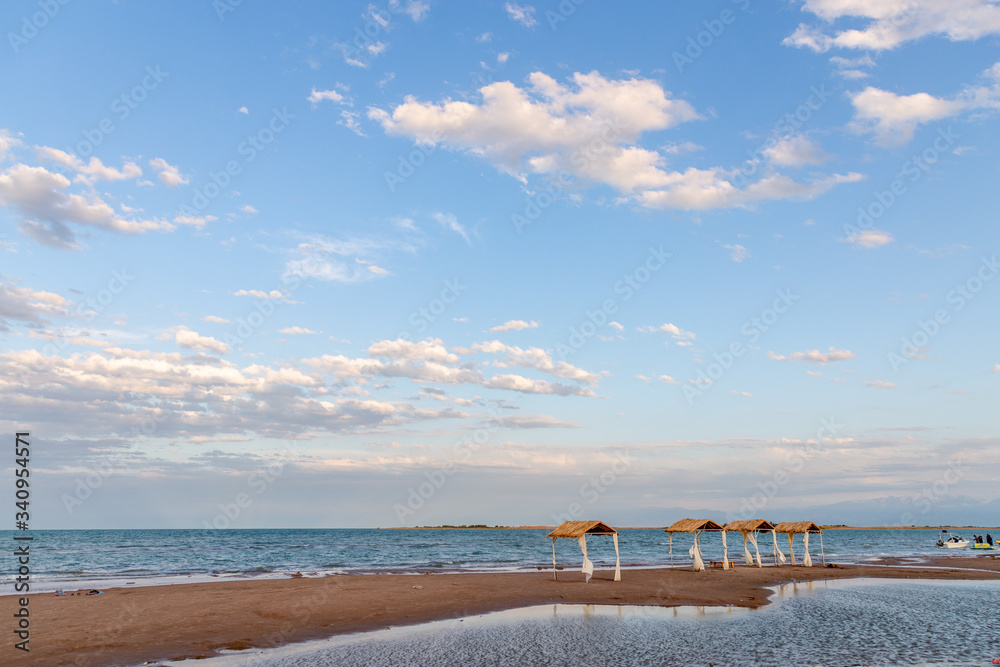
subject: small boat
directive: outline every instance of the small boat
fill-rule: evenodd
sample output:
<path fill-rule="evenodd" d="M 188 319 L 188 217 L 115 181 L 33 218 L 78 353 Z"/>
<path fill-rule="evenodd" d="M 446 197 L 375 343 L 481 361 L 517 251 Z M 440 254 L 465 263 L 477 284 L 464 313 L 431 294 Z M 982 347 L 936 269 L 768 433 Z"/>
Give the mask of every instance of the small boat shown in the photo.
<path fill-rule="evenodd" d="M 957 536 L 953 536 L 946 530 L 942 530 L 942 537 L 937 541 L 936 546 L 943 548 L 947 548 L 951 549 L 956 548 L 966 548 L 970 544 L 969 541 Z M 944 539 L 946 535 L 948 539 Z"/>

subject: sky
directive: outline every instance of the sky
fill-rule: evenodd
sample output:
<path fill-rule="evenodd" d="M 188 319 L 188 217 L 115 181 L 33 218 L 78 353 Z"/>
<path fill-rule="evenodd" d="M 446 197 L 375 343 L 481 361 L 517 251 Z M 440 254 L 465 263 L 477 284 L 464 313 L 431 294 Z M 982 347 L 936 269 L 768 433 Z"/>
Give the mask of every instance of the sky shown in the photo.
<path fill-rule="evenodd" d="M 310 2 L 17 2 L 5 6 L 0 63 L 0 426 L 32 434 L 32 528 L 378 527 L 453 524 L 545 525 L 566 519 L 598 519 L 625 525 L 662 525 L 699 508 L 738 518 L 797 516 L 799 508 L 896 501 L 900 524 L 919 524 L 943 504 L 975 507 L 1000 497 L 997 213 L 1000 2 L 993 0 L 815 0 L 611 3 L 597 0 Z M 13 460 L 8 459 L 0 493 L 13 496 Z"/>

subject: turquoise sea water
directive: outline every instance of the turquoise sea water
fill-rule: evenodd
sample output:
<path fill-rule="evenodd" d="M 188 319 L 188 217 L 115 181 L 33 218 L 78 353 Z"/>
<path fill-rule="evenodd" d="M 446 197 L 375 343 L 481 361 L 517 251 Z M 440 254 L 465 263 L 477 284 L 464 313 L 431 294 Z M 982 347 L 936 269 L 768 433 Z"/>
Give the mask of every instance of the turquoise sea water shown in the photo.
<path fill-rule="evenodd" d="M 821 665 L 825 667 L 868 665 L 988 665 L 1000 652 L 1000 582 L 912 582 L 864 579 L 778 586 L 771 605 L 755 610 L 726 607 L 694 607 L 678 608 L 574 605 L 550 605 L 338 637 L 275 649 L 243 651 L 197 662 L 200 667 L 391 667 L 409 665 L 432 667 L 467 667 L 476 665 L 545 666 L 666 666 Z M 184 661 L 168 664 L 185 667 L 196 663 Z"/>
<path fill-rule="evenodd" d="M 249 577 L 280 577 L 299 572 L 307 576 L 372 572 L 424 572 L 511 571 L 551 567 L 551 547 L 545 530 L 387 530 L 383 529 L 293 530 L 132 530 L 32 531 L 32 590 L 41 592 L 74 585 L 96 587 L 149 584 Z M 823 542 L 827 561 L 863 560 L 884 556 L 913 557 L 971 555 L 986 557 L 1000 552 L 945 551 L 936 548 L 937 530 L 848 530 L 825 532 Z M 623 567 L 661 566 L 669 563 L 668 536 L 661 530 L 625 529 L 619 539 Z M 614 566 L 614 550 L 609 538 L 592 538 L 589 553 L 597 568 Z M 575 541 L 557 541 L 557 559 L 568 568 L 579 568 L 580 554 Z M 674 542 L 674 565 L 690 563 L 687 553 L 692 537 L 678 534 Z M 706 559 L 722 559 L 721 543 L 717 535 L 704 535 L 702 542 Z M 729 558 L 740 557 L 743 545 L 737 535 L 729 535 Z M 815 563 L 820 564 L 820 541 L 814 535 L 809 546 Z M 0 593 L 13 593 L 12 575 L 5 573 Z M 769 537 L 762 539 L 760 550 L 767 563 L 771 549 Z M 2 531 L 0 539 L 9 544 L 15 531 Z M 796 553 L 801 557 L 801 535 L 796 541 Z M 778 543 L 787 553 L 787 540 Z"/>

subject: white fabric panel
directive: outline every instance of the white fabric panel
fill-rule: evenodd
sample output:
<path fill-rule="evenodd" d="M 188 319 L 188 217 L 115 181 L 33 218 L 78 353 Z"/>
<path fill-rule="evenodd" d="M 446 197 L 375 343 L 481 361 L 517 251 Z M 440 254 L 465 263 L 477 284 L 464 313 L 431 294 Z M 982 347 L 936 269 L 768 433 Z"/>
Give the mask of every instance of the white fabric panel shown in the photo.
<path fill-rule="evenodd" d="M 621 581 L 620 568 L 620 561 L 618 543 L 618 534 L 612 534 L 616 555 L 616 564 L 614 580 L 615 582 Z"/>
<path fill-rule="evenodd" d="M 755 531 L 748 534 L 750 542 L 755 546 L 756 562 L 758 567 L 762 567 L 761 557 L 760 557 L 757 539 Z"/>
<path fill-rule="evenodd" d="M 753 558 L 748 549 L 747 546 L 748 533 L 745 531 L 742 532 L 745 558 L 747 565 L 753 565 Z"/>
<path fill-rule="evenodd" d="M 552 550 L 553 568 L 554 580 L 557 576 L 556 571 L 556 561 L 555 546 L 555 542 L 556 538 L 554 536 L 552 539 Z"/>
<path fill-rule="evenodd" d="M 593 563 L 589 560 L 587 551 L 586 534 L 579 536 L 578 540 L 583 556 L 583 562 L 582 571 L 585 575 L 586 582 L 589 583 L 594 571 Z"/>
<path fill-rule="evenodd" d="M 722 539 L 722 543 L 724 551 L 723 568 L 725 570 L 729 570 L 730 566 L 728 559 L 727 540 L 726 533 L 727 532 L 723 530 L 721 534 Z"/>
<path fill-rule="evenodd" d="M 807 567 L 812 567 L 812 561 L 809 552 L 809 533 L 805 532 L 803 535 L 805 554 L 803 558 L 803 565 Z"/>
<path fill-rule="evenodd" d="M 696 571 L 704 571 L 705 567 L 701 553 L 698 538 L 699 533 L 697 530 L 694 534 L 694 543 L 689 552 L 694 561 L 693 568 Z"/>
<path fill-rule="evenodd" d="M 784 564 L 786 561 L 786 557 L 777 544 L 776 532 L 772 529 L 771 533 L 775 552 L 777 557 L 780 564 Z"/>
<path fill-rule="evenodd" d="M 796 566 L 796 562 L 793 547 L 793 533 L 788 533 L 788 537 L 790 553 L 791 564 Z"/>

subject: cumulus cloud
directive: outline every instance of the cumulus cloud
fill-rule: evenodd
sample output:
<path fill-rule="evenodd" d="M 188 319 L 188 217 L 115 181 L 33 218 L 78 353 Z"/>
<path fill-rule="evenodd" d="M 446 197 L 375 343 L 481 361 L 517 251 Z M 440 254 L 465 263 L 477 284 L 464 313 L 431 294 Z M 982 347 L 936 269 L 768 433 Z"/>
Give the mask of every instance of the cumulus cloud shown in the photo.
<path fill-rule="evenodd" d="M 491 328 L 490 331 L 495 332 L 502 332 L 517 331 L 527 329 L 539 328 L 539 323 L 535 321 L 528 322 L 524 320 L 510 320 L 502 324 Z"/>
<path fill-rule="evenodd" d="M 279 330 L 279 333 L 289 335 L 310 335 L 318 333 L 310 329 L 297 326 L 291 327 L 286 327 Z"/>
<path fill-rule="evenodd" d="M 85 163 L 76 156 L 58 149 L 42 146 L 37 149 L 39 157 L 61 165 L 78 173 L 75 182 L 91 184 L 98 180 L 118 181 L 135 179 L 142 175 L 142 169 L 134 162 L 126 162 L 121 169 L 106 166 L 96 157 L 91 157 L 89 161 Z"/>
<path fill-rule="evenodd" d="M 0 276 L 0 332 L 9 331 L 11 323 L 16 322 L 32 327 L 37 327 L 45 324 L 53 317 L 67 315 L 71 302 L 59 295 L 51 292 L 36 290 L 5 280 Z"/>
<path fill-rule="evenodd" d="M 848 350 L 839 350 L 831 346 L 827 352 L 822 352 L 817 349 L 810 350 L 803 352 L 794 352 L 787 356 L 779 355 L 770 351 L 768 353 L 768 358 L 778 361 L 787 361 L 815 363 L 821 365 L 834 362 L 848 360 L 856 358 L 855 354 Z"/>
<path fill-rule="evenodd" d="M 849 95 L 856 112 L 849 126 L 857 133 L 870 133 L 875 135 L 876 143 L 885 146 L 901 145 L 911 140 L 917 128 L 921 125 L 957 116 L 966 112 L 1000 109 L 1000 61 L 982 73 L 983 85 L 965 87 L 962 91 L 947 98 L 939 97 L 922 92 L 907 95 L 903 95 L 869 86 L 861 91 Z"/>
<path fill-rule="evenodd" d="M 585 384 L 592 385 L 596 384 L 599 379 L 598 375 L 584 370 L 564 361 L 554 362 L 549 353 L 540 348 L 533 347 L 526 349 L 514 346 L 509 346 L 499 341 L 495 340 L 471 345 L 471 351 L 495 354 L 494 366 L 499 367 L 519 366 L 528 368 L 532 368 L 559 378 L 568 379 Z"/>
<path fill-rule="evenodd" d="M 808 48 L 821 53 L 832 48 L 859 49 L 877 51 L 893 49 L 906 42 L 929 36 L 941 36 L 953 41 L 968 41 L 991 35 L 1000 35 L 1000 5 L 994 0 L 884 0 L 877 2 L 866 0 L 801 0 L 803 11 L 809 12 L 826 22 L 823 27 L 803 23 L 783 42 L 787 45 Z M 860 28 L 836 29 L 832 24 L 841 19 L 847 19 L 854 23 L 864 23 Z"/>
<path fill-rule="evenodd" d="M 310 94 L 307 99 L 314 107 L 323 101 L 330 101 L 339 104 L 344 101 L 344 96 L 336 90 L 318 90 L 314 87 L 313 87 Z"/>
<path fill-rule="evenodd" d="M 75 226 L 97 228 L 109 231 L 138 234 L 154 230 L 169 231 L 175 228 L 169 221 L 126 219 L 96 194 L 77 194 L 70 191 L 71 181 L 61 174 L 51 172 L 42 167 L 34 167 L 19 163 L 0 173 L 0 203 L 17 211 L 22 221 L 20 230 L 39 243 L 59 249 L 79 250 L 81 246 Z"/>
<path fill-rule="evenodd" d="M 228 344 L 208 336 L 202 336 L 182 325 L 174 328 L 174 339 L 177 345 L 190 349 L 202 351 L 213 352 L 220 354 L 228 354 L 230 348 Z"/>
<path fill-rule="evenodd" d="M 874 249 L 892 243 L 895 239 L 891 233 L 883 230 L 871 229 L 858 231 L 842 240 L 858 248 L 869 249 Z"/>
<path fill-rule="evenodd" d="M 262 299 L 281 299 L 285 297 L 285 294 L 278 290 L 271 290 L 267 292 L 260 290 L 248 290 L 242 289 L 237 291 L 233 292 L 233 296 L 249 296 Z"/>
<path fill-rule="evenodd" d="M 180 173 L 179 168 L 170 164 L 165 160 L 161 158 L 153 158 L 148 164 L 158 171 L 158 178 L 166 185 L 172 187 L 189 183 L 189 177 Z"/>
<path fill-rule="evenodd" d="M 637 144 L 643 133 L 663 130 L 702 118 L 688 102 L 672 98 L 657 81 L 638 78 L 610 80 L 595 72 L 573 74 L 568 83 L 561 83 L 541 72 L 533 72 L 524 88 L 507 81 L 492 83 L 480 89 L 482 103 L 448 100 L 437 103 L 422 102 L 411 96 L 390 111 L 371 107 L 367 114 L 389 134 L 409 137 L 421 145 L 440 145 L 485 158 L 502 171 L 526 182 L 529 176 L 550 176 L 567 172 L 584 183 L 608 186 L 648 208 L 704 209 L 738 207 L 772 199 L 807 199 L 820 195 L 839 183 L 857 181 L 860 174 L 816 175 L 801 183 L 769 168 L 761 170 L 762 177 L 743 188 L 733 184 L 739 172 L 718 167 L 669 171 L 665 155 Z"/>

